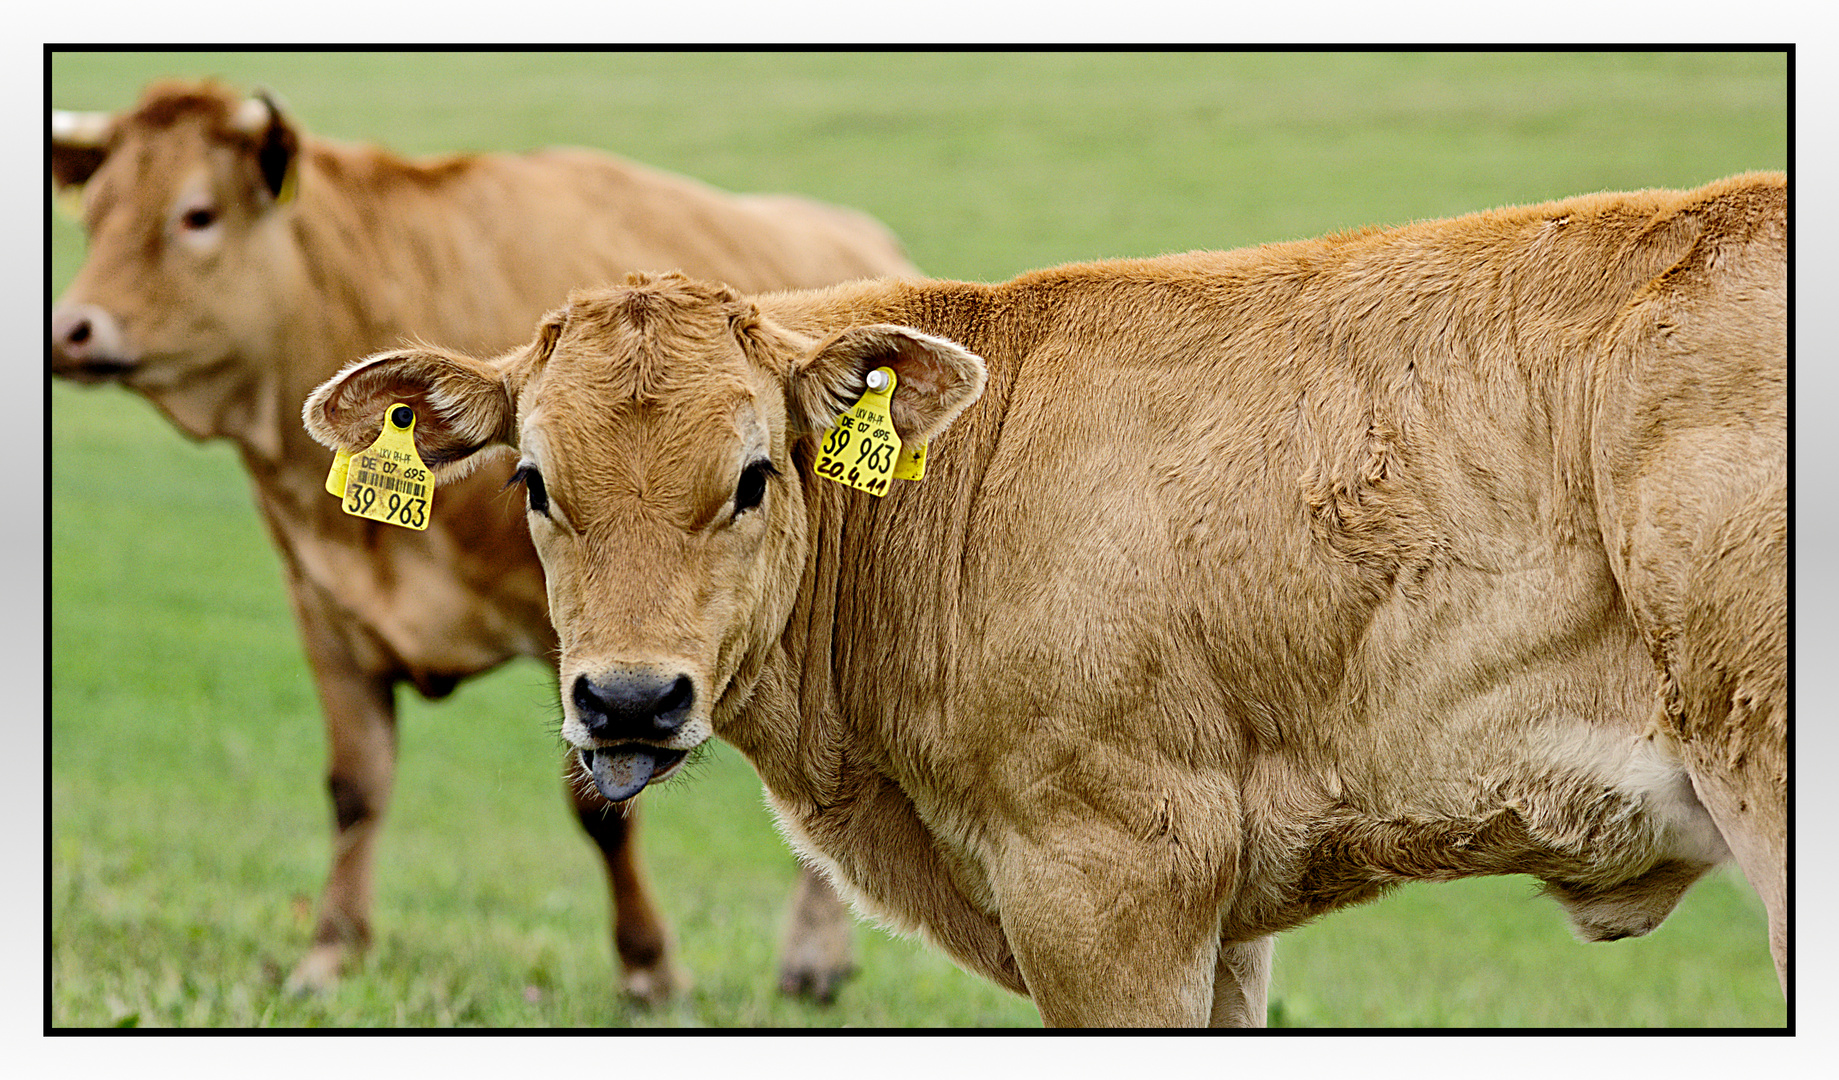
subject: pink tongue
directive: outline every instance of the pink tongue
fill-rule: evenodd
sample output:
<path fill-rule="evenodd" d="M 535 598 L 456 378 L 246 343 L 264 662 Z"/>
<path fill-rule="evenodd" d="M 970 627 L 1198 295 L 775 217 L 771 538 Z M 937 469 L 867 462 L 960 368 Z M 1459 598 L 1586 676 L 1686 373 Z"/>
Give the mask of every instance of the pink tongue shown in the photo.
<path fill-rule="evenodd" d="M 644 788 L 656 770 L 656 759 L 652 751 L 637 747 L 602 749 L 591 751 L 590 772 L 597 788 L 608 801 L 619 802 L 631 798 Z"/>

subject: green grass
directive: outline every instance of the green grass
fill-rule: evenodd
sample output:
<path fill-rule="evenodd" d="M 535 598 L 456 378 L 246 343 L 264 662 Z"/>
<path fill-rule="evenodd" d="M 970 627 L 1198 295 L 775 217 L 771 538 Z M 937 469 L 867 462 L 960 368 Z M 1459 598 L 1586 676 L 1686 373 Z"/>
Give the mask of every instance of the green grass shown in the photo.
<path fill-rule="evenodd" d="M 686 1001 L 658 1015 L 637 1014 L 615 1001 L 600 872 L 562 803 L 550 730 L 555 694 L 539 665 L 515 664 L 435 706 L 403 695 L 401 778 L 381 848 L 374 955 L 331 997 L 284 997 L 278 982 L 304 948 L 329 849 L 320 719 L 271 552 L 229 447 L 186 442 L 138 397 L 62 384 L 51 386 L 51 1025 L 56 1026 L 1034 1026 L 1034 1009 L 913 943 L 860 927 L 861 973 L 831 1010 L 785 1002 L 773 991 L 774 938 L 794 871 L 739 755 L 718 748 L 688 777 L 647 796 L 644 854 L 697 985 Z M 1692 185 L 1745 169 L 1786 167 L 1786 62 L 1768 54 L 1018 54 L 96 54 L 55 56 L 51 99 L 59 108 L 122 108 L 160 74 L 207 75 L 273 87 L 313 131 L 420 152 L 575 143 L 599 146 L 738 190 L 795 190 L 867 208 L 898 230 L 920 266 L 937 275 L 991 280 L 1057 261 L 1250 244 L 1610 188 Z M 1723 872 L 1699 886 L 1651 938 L 1588 947 L 1570 940 L 1560 910 L 1520 877 L 1415 887 L 1284 935 L 1276 961 L 1272 1020 L 1290 1026 L 1775 1026 L 1785 1021 L 1754 895 Z M 81 233 L 61 218 L 51 228 L 53 287 L 61 290 L 82 259 Z"/>

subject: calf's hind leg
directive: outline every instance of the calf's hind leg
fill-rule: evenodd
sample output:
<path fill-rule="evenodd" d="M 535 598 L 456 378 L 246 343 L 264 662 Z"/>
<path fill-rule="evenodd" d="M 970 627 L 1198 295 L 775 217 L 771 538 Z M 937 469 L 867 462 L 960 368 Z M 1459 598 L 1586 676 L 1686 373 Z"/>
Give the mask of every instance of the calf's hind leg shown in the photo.
<path fill-rule="evenodd" d="M 853 945 L 853 916 L 826 878 L 808 866 L 803 867 L 791 898 L 781 942 L 780 961 L 780 991 L 790 996 L 803 996 L 824 1005 L 832 1003 L 841 984 L 854 972 Z"/>

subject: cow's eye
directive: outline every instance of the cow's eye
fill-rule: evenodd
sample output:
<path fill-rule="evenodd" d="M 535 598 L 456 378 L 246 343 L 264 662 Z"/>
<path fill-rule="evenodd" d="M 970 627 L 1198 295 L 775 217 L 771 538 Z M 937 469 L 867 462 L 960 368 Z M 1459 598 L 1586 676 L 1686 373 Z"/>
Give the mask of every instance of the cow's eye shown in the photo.
<path fill-rule="evenodd" d="M 520 464 L 508 481 L 506 488 L 520 483 L 525 487 L 529 510 L 547 516 L 549 511 L 549 505 L 545 486 L 541 474 L 534 466 L 527 464 Z"/>
<path fill-rule="evenodd" d="M 751 463 L 743 469 L 736 490 L 734 502 L 736 516 L 758 506 L 764 498 L 767 479 L 777 472 L 770 460 L 762 459 Z"/>
<path fill-rule="evenodd" d="M 216 223 L 218 216 L 217 209 L 206 206 L 191 209 L 185 212 L 180 219 L 181 226 L 189 231 L 198 232 L 209 228 Z"/>

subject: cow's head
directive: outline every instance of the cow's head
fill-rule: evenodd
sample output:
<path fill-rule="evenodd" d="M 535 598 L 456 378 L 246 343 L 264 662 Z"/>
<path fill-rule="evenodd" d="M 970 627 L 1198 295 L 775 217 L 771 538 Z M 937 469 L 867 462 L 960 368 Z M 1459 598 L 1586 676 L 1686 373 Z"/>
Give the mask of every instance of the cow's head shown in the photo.
<path fill-rule="evenodd" d="M 438 479 L 451 478 L 495 445 L 516 447 L 532 536 L 545 568 L 551 615 L 559 635 L 563 733 L 604 795 L 623 800 L 672 770 L 748 697 L 793 608 L 806 560 L 810 446 L 864 390 L 866 374 L 885 364 L 897 373 L 891 416 L 903 439 L 929 439 L 980 395 L 985 376 L 983 361 L 952 342 L 893 324 L 865 325 L 814 341 L 780 328 L 732 290 L 674 275 L 630 277 L 625 286 L 579 291 L 541 323 L 534 342 L 495 359 L 478 360 L 427 347 L 390 351 L 357 362 L 313 392 L 303 414 L 310 433 L 328 446 L 356 451 L 372 442 L 392 401 L 415 405 L 417 448 Z"/>
<path fill-rule="evenodd" d="M 299 136 L 267 96 L 238 97 L 214 85 L 160 84 L 150 88 L 133 111 L 123 114 L 53 112 L 52 179 L 61 196 L 77 196 L 88 237 L 88 260 L 53 311 L 50 347 L 53 374 L 84 380 L 119 379 L 151 392 L 169 391 L 245 355 L 272 356 L 282 329 L 272 315 L 272 295 L 291 287 L 304 270 L 285 224 L 299 157 Z"/>

